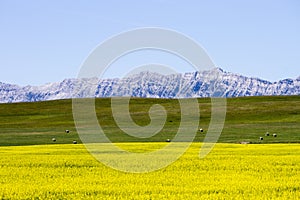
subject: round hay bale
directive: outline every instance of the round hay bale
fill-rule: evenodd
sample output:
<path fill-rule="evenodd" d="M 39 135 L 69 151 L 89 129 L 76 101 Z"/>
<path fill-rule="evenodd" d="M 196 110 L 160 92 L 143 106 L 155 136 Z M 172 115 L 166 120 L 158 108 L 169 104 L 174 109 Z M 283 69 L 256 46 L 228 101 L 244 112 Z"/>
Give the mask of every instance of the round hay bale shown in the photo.
<path fill-rule="evenodd" d="M 65 130 L 65 133 L 69 133 L 70 131 L 69 130 Z"/>
<path fill-rule="evenodd" d="M 263 140 L 263 137 L 260 137 L 260 140 Z"/>
<path fill-rule="evenodd" d="M 166 139 L 166 142 L 171 142 L 171 140 L 170 139 Z"/>
<path fill-rule="evenodd" d="M 277 134 L 275 133 L 274 132 L 273 137 L 277 137 Z"/>
<path fill-rule="evenodd" d="M 266 132 L 265 136 L 269 136 L 270 135 L 269 132 Z"/>
<path fill-rule="evenodd" d="M 76 142 L 74 139 L 73 144 L 77 144 L 77 140 Z"/>
<path fill-rule="evenodd" d="M 198 130 L 201 132 L 205 131 L 201 128 Z"/>
<path fill-rule="evenodd" d="M 52 141 L 55 142 L 56 142 L 56 138 L 52 138 Z"/>

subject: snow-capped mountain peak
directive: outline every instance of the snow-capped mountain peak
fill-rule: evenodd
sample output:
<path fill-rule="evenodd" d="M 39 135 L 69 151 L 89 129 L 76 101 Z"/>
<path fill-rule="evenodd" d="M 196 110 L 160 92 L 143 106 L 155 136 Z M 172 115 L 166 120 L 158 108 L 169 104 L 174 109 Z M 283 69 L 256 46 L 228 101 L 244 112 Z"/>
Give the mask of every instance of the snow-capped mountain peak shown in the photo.
<path fill-rule="evenodd" d="M 147 71 L 134 74 L 124 78 L 104 79 L 100 80 L 96 78 L 84 79 L 66 79 L 61 82 L 54 83 L 50 83 L 40 86 L 29 86 L 21 87 L 17 85 L 0 83 L 0 103 L 43 101 L 48 100 L 74 98 L 93 97 L 133 96 L 137 97 L 166 98 L 214 97 L 227 97 L 250 96 L 275 95 L 300 95 L 300 76 L 296 79 L 286 79 L 275 82 L 271 82 L 257 78 L 248 77 L 224 71 L 220 68 L 215 68 L 210 70 L 193 72 L 178 74 L 163 75 L 156 73 Z"/>

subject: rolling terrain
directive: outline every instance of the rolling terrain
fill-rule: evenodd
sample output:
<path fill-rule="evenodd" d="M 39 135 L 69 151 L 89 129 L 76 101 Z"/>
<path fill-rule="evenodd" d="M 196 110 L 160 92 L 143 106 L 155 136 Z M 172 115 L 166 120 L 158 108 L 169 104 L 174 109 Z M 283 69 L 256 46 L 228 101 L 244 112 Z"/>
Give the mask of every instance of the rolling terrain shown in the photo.
<path fill-rule="evenodd" d="M 242 142 L 259 143 L 300 143 L 300 96 L 272 96 L 268 97 L 249 97 L 227 98 L 227 113 L 223 131 L 218 142 L 223 143 L 238 143 Z M 72 100 L 60 100 L 39 102 L 4 104 L 0 104 L 0 146 L 23 145 L 48 144 L 70 144 L 75 140 L 80 143 L 73 120 L 72 109 Z M 162 99 L 132 98 L 130 102 L 130 112 L 133 119 L 138 125 L 147 125 L 150 121 L 148 114 L 149 108 L 154 104 L 160 104 L 166 108 L 168 115 L 165 125 L 161 132 L 151 138 L 139 139 L 123 133 L 116 124 L 112 116 L 109 98 L 96 98 L 96 109 L 99 122 L 105 133 L 114 142 L 163 142 L 167 139 L 172 139 L 176 133 L 180 122 L 180 108 L 177 99 Z M 204 128 L 204 133 L 198 132 L 194 141 L 202 142 L 210 121 L 210 108 L 211 104 L 209 98 L 198 98 L 200 110 L 200 121 L 199 128 Z M 269 132 L 270 136 L 265 136 L 265 132 Z M 66 129 L 70 130 L 69 134 L 65 133 Z M 52 138 L 56 138 L 56 142 L 52 142 Z M 277 133 L 277 138 L 271 135 Z M 260 141 L 259 137 L 265 138 Z"/>
<path fill-rule="evenodd" d="M 297 199 L 300 194 L 299 166 L 300 118 L 300 96 L 278 96 L 276 97 L 251 97 L 227 98 L 227 115 L 223 131 L 219 140 L 210 153 L 205 158 L 199 159 L 199 153 L 210 119 L 211 102 L 209 98 L 202 98 L 198 99 L 201 114 L 199 127 L 203 128 L 204 132 L 198 132 L 195 141 L 179 159 L 162 169 L 146 173 L 131 173 L 119 171 L 111 168 L 96 160 L 82 144 L 72 144 L 74 140 L 80 142 L 74 124 L 72 112 L 72 100 L 61 100 L 27 103 L 0 104 L 0 199 L 7 199 Z M 138 139 L 125 134 L 117 127 L 112 117 L 109 98 L 96 99 L 96 110 L 100 125 L 111 140 L 119 147 L 130 152 L 145 153 L 162 148 L 167 144 L 165 140 L 173 137 L 177 130 L 180 120 L 180 108 L 176 99 L 154 99 L 132 98 L 130 104 L 130 110 L 133 120 L 140 125 L 145 125 L 149 123 L 148 109 L 154 104 L 159 104 L 165 107 L 168 114 L 165 126 L 160 133 L 150 138 Z M 108 158 L 120 155 L 116 151 L 104 151 L 101 156 Z M 240 142 L 250 142 L 255 144 L 240 144 Z M 268 130 L 271 136 L 264 136 Z M 272 137 L 273 133 L 277 133 L 277 137 Z M 56 142 L 52 142 L 52 138 L 56 138 Z M 71 133 L 65 133 L 66 128 Z M 265 138 L 260 141 L 259 137 Z"/>

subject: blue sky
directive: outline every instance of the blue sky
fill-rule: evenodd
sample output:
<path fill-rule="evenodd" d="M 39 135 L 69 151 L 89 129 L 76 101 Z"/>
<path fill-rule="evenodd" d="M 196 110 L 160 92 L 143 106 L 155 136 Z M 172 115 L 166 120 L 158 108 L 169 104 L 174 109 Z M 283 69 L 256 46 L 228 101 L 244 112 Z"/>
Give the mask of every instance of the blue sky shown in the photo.
<path fill-rule="evenodd" d="M 286 0 L 278 1 L 274 0 L 224 1 L 219 0 L 205 1 L 194 1 L 156 0 L 140 1 L 136 0 L 118 1 L 114 0 L 106 1 L 74 1 L 68 0 L 30 1 L 0 0 L 0 23 L 1 29 L 0 36 L 0 82 L 13 83 L 21 85 L 39 85 L 50 82 L 60 81 L 66 78 L 76 77 L 82 63 L 93 49 L 108 38 L 121 32 L 142 27 L 158 27 L 176 30 L 192 38 L 204 47 L 216 65 L 227 71 L 274 81 L 285 78 L 295 78 L 300 76 L 300 1 L 294 0 Z M 183 66 L 179 71 L 192 71 Z M 118 75 L 111 72 L 111 76 Z"/>

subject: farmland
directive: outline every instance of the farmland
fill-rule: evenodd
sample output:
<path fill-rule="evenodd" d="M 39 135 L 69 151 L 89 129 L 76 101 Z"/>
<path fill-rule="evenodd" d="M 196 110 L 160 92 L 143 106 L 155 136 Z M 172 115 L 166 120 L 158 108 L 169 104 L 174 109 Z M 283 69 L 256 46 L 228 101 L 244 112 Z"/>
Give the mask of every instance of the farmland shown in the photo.
<path fill-rule="evenodd" d="M 269 144 L 263 145 L 255 144 L 251 145 L 231 144 L 217 144 L 214 150 L 205 159 L 199 159 L 198 154 L 201 143 L 194 143 L 188 151 L 176 162 L 164 169 L 150 173 L 142 174 L 123 173 L 109 168 L 98 162 L 80 145 L 63 144 L 59 145 L 41 145 L 18 147 L 1 147 L 0 172 L 1 179 L 0 198 L 5 199 L 47 199 L 77 199 L 81 198 L 102 199 L 220 199 L 297 199 L 300 194 L 300 146 L 295 144 Z M 142 148 L 147 149 L 154 145 L 163 145 L 159 143 L 137 143 L 130 148 Z"/>
<path fill-rule="evenodd" d="M 179 199 L 297 199 L 300 195 L 300 122 L 300 97 L 252 97 L 227 99 L 227 116 L 222 134 L 214 149 L 203 159 L 199 159 L 199 151 L 210 120 L 210 99 L 198 99 L 201 114 L 199 127 L 204 128 L 204 133 L 198 132 L 193 143 L 183 156 L 167 167 L 153 172 L 145 173 L 126 173 L 112 169 L 99 162 L 86 150 L 77 134 L 73 120 L 71 100 L 66 100 L 30 103 L 6 104 L 0 104 L 0 199 L 7 199 Z M 136 139 L 125 134 L 120 131 L 114 121 L 111 112 L 109 99 L 96 99 L 96 109 L 100 124 L 111 140 L 121 148 L 134 152 L 149 152 L 167 145 L 164 139 L 173 137 L 180 122 L 180 118 L 178 114 L 180 110 L 177 100 L 161 99 L 132 99 L 130 111 L 134 121 L 140 125 L 145 125 L 149 123 L 148 110 L 152 104 L 159 103 L 166 108 L 168 115 L 165 126 L 158 135 L 145 139 Z M 265 136 L 267 130 L 270 134 L 277 133 L 278 137 Z M 104 156 L 113 156 L 114 152 L 106 152 Z M 252 144 L 239 144 L 242 140 Z M 72 144 L 73 140 L 77 140 L 79 144 Z M 71 130 L 69 134 L 65 133 L 65 129 Z M 56 142 L 51 141 L 52 137 L 56 137 Z M 264 137 L 264 141 L 258 138 Z"/>
<path fill-rule="evenodd" d="M 232 98 L 227 99 L 227 113 L 224 128 L 218 142 L 225 143 L 237 143 L 244 141 L 255 143 L 300 143 L 300 96 L 281 96 L 279 97 L 254 97 Z M 51 101 L 30 103 L 0 104 L 0 146 L 21 145 L 48 144 L 53 144 L 51 138 L 56 137 L 56 144 L 70 144 L 74 140 L 81 142 L 76 131 L 72 113 L 72 100 L 59 100 L 57 101 Z M 150 121 L 148 113 L 150 107 L 154 104 L 161 104 L 167 111 L 167 119 L 164 128 L 156 135 L 152 137 L 144 139 L 135 138 L 123 133 L 118 127 L 113 119 L 109 97 L 101 99 L 96 99 L 95 106 L 100 125 L 109 138 L 114 142 L 161 142 L 168 138 L 172 138 L 176 133 L 180 123 L 180 107 L 177 99 L 145 99 L 133 98 L 130 103 L 130 112 L 133 119 L 138 125 L 147 125 Z M 211 113 L 211 106 L 210 99 L 198 99 L 199 103 L 200 113 L 199 127 L 207 130 L 210 121 Z M 265 137 L 263 141 L 259 141 L 259 136 L 264 136 L 266 132 L 277 133 L 278 138 Z M 203 141 L 205 134 L 197 133 L 196 137 L 194 141 L 199 142 Z M 66 129 L 70 130 L 72 134 L 63 134 Z"/>

